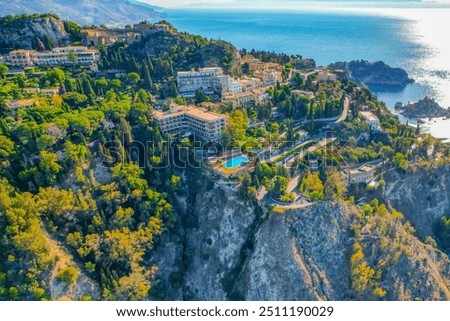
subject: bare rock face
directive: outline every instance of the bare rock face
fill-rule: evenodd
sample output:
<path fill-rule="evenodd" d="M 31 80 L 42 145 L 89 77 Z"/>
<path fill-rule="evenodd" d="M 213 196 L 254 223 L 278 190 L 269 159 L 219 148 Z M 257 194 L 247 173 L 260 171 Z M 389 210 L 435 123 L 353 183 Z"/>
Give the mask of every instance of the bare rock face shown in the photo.
<path fill-rule="evenodd" d="M 330 204 L 323 204 L 316 207 L 281 214 L 274 214 L 269 217 L 257 234 L 254 252 L 244 268 L 238 286 L 245 300 L 342 300 L 348 297 L 349 293 L 348 276 L 349 278 L 348 250 L 351 244 L 350 225 L 350 209 L 340 207 Z"/>
<path fill-rule="evenodd" d="M 448 300 L 450 296 L 450 285 L 449 262 L 447 255 L 419 241 L 414 235 L 411 226 L 403 221 L 402 215 L 394 211 L 383 213 L 384 206 L 370 217 L 361 220 L 359 211 L 356 207 L 343 204 L 334 204 L 325 202 L 317 204 L 309 208 L 280 214 L 272 214 L 262 226 L 256 237 L 255 249 L 243 268 L 235 290 L 245 300 L 422 300 Z M 361 263 L 367 264 L 374 273 L 373 277 L 362 281 L 363 277 L 358 273 Z M 356 244 L 362 248 L 363 258 L 355 262 L 354 252 Z"/>
<path fill-rule="evenodd" d="M 187 300 L 227 300 L 227 289 L 231 288 L 234 284 L 235 269 L 240 267 L 242 259 L 245 255 L 248 239 L 252 237 L 258 218 L 259 213 L 257 209 L 252 203 L 241 200 L 233 190 L 217 185 L 206 179 L 198 188 L 195 194 L 177 200 L 178 206 L 183 216 L 182 226 L 177 236 L 169 239 L 163 239 L 153 255 L 152 264 L 158 265 L 156 283 L 165 294 L 164 299 Z"/>
<path fill-rule="evenodd" d="M 251 230 L 251 226 L 255 218 L 255 208 L 241 201 L 229 191 L 217 187 L 199 195 L 194 210 L 198 215 L 197 227 L 190 230 L 187 235 L 187 246 L 189 265 L 186 272 L 185 289 L 188 295 L 197 300 L 226 300 L 225 284 L 227 275 L 239 261 L 240 252 Z"/>
<path fill-rule="evenodd" d="M 62 21 L 53 17 L 49 16 L 48 17 L 16 19 L 10 20 L 3 18 L 0 21 L 0 26 L 2 30 L 0 34 L 0 50 L 3 54 L 15 49 L 36 49 L 38 39 L 48 48 L 50 42 L 52 46 L 62 46 L 70 43 L 70 39 L 65 29 Z"/>
<path fill-rule="evenodd" d="M 428 170 L 420 170 L 413 174 L 408 173 L 404 175 L 393 171 L 388 174 L 385 178 L 387 184 L 384 196 L 386 200 L 395 208 L 402 212 L 415 228 L 419 237 L 423 240 L 428 236 L 434 237 L 433 229 L 436 222 L 444 215 L 450 213 L 450 168 L 447 166 Z"/>

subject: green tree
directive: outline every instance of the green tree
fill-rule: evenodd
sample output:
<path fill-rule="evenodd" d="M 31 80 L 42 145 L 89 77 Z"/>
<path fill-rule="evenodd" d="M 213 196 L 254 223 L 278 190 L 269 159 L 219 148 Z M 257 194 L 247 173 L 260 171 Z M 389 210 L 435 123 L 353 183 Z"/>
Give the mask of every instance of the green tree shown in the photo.
<path fill-rule="evenodd" d="M 14 142 L 7 137 L 2 135 L 0 135 L 0 158 L 6 158 L 13 154 L 15 151 L 15 146 Z"/>
<path fill-rule="evenodd" d="M 400 153 L 396 153 L 393 159 L 393 163 L 397 168 L 401 170 L 406 170 L 407 160 L 404 154 Z"/>
<path fill-rule="evenodd" d="M 446 253 L 450 252 L 450 219 L 445 216 L 443 216 L 440 220 L 436 226 L 436 238 L 439 245 Z"/>
<path fill-rule="evenodd" d="M 313 199 L 320 200 L 324 199 L 324 186 L 319 176 L 319 173 L 312 173 L 308 172 L 304 178 L 301 185 L 300 190 L 303 193 Z"/>
<path fill-rule="evenodd" d="M 53 185 L 56 181 L 57 175 L 62 169 L 62 168 L 57 162 L 57 155 L 54 153 L 45 151 L 41 151 L 40 154 L 41 159 L 39 163 L 39 168 L 41 172 L 43 179 L 44 182 L 49 185 Z"/>
<path fill-rule="evenodd" d="M 248 117 L 246 111 L 241 109 L 233 111 L 229 116 L 228 129 L 229 136 L 232 142 L 239 141 L 244 141 L 246 136 L 246 132 L 248 127 Z"/>
<path fill-rule="evenodd" d="M 346 186 L 343 175 L 338 171 L 334 169 L 327 173 L 327 180 L 326 180 L 324 193 L 327 198 L 334 201 L 341 200 L 346 192 Z"/>
<path fill-rule="evenodd" d="M 60 271 L 58 275 L 58 279 L 62 282 L 64 282 L 68 284 L 74 284 L 78 278 L 79 274 L 78 270 L 74 267 L 66 267 Z"/>
<path fill-rule="evenodd" d="M 58 85 L 64 83 L 65 79 L 66 81 L 66 76 L 64 71 L 62 69 L 55 67 L 47 73 L 47 78 L 51 83 L 55 85 L 58 84 Z"/>
<path fill-rule="evenodd" d="M 282 176 L 276 176 L 275 181 L 273 185 L 273 187 L 271 191 L 274 196 L 278 198 L 279 198 L 284 194 L 285 194 L 289 181 L 288 179 Z"/>
<path fill-rule="evenodd" d="M 132 72 L 128 74 L 128 79 L 131 84 L 134 85 L 138 84 L 140 82 L 141 78 L 139 74 L 135 72 Z"/>
<path fill-rule="evenodd" d="M 9 68 L 5 65 L 4 64 L 0 64 L 0 78 L 4 78 L 9 71 Z"/>
<path fill-rule="evenodd" d="M 64 101 L 71 107 L 74 108 L 78 108 L 85 107 L 87 102 L 88 98 L 86 95 L 75 92 L 67 92 L 62 96 Z"/>

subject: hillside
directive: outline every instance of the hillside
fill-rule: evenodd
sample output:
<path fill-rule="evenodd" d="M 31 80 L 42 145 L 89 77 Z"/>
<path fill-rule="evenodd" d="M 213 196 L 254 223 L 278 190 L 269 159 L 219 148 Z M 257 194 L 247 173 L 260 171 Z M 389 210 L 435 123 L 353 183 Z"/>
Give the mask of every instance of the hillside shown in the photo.
<path fill-rule="evenodd" d="M 175 68 L 181 70 L 188 70 L 195 67 L 220 66 L 228 73 L 237 74 L 241 73 L 237 49 L 231 44 L 221 40 L 207 39 L 201 36 L 193 35 L 178 31 L 171 25 L 166 22 L 164 22 L 169 28 L 160 30 L 156 29 L 143 30 L 143 40 L 130 46 L 127 51 L 139 58 L 149 57 L 153 58 L 160 57 L 176 52 L 174 59 Z"/>
<path fill-rule="evenodd" d="M 12 0 L 5 6 L 0 6 L 0 16 L 7 15 L 42 13 L 51 13 L 56 14 L 66 20 L 70 20 L 82 25 L 98 25 L 102 24 L 113 25 L 122 25 L 142 20 L 156 19 L 161 15 L 154 9 L 158 8 L 137 1 L 119 0 L 30 0 L 26 1 L 18 0 Z"/>

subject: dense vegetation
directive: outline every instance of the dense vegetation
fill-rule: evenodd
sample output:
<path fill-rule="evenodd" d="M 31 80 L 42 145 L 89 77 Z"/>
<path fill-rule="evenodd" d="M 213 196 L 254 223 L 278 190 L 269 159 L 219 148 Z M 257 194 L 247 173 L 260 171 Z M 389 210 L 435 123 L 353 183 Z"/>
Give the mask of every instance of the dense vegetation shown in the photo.
<path fill-rule="evenodd" d="M 48 248 L 46 240 L 52 238 L 66 242 L 75 258 L 85 267 L 85 272 L 101 284 L 104 299 L 141 299 L 147 296 L 151 286 L 150 281 L 155 269 L 143 264 L 145 255 L 151 251 L 156 237 L 172 227 L 177 218 L 165 191 L 175 191 L 179 181 L 170 169 L 156 171 L 150 164 L 158 163 L 163 152 L 161 142 L 162 138 L 156 125 L 152 123 L 151 114 L 154 99 L 140 87 L 145 87 L 138 74 L 131 73 L 124 79 L 94 78 L 84 71 L 55 68 L 42 71 L 30 70 L 24 75 L 15 75 L 2 79 L 1 104 L 1 168 L 0 227 L 2 236 L 0 267 L 0 297 L 4 299 L 48 299 L 46 276 L 57 259 Z M 152 158 L 145 160 L 129 151 L 136 138 L 157 142 L 151 152 Z M 60 94 L 52 97 L 40 94 L 29 95 L 22 92 L 22 87 L 59 87 Z M 10 100 L 23 98 L 33 101 L 29 108 L 10 110 L 8 106 Z M 69 271 L 61 274 L 61 280 L 74 280 L 76 273 Z M 99 174 L 97 167 L 103 160 L 111 169 Z M 102 180 L 95 179 L 100 175 Z"/>

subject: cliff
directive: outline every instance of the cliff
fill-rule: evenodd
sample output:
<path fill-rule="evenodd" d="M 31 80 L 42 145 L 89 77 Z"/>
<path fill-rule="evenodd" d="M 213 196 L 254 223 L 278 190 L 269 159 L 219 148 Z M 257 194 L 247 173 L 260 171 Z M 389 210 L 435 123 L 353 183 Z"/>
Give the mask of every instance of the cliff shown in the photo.
<path fill-rule="evenodd" d="M 346 73 L 348 78 L 356 81 L 359 85 L 366 86 L 374 85 L 383 86 L 404 86 L 409 83 L 414 82 L 414 80 L 409 77 L 406 71 L 400 68 L 393 68 L 381 61 L 373 63 L 363 60 L 360 61 L 338 62 L 329 65 L 330 68 L 338 70 L 344 70 Z"/>
<path fill-rule="evenodd" d="M 159 266 L 156 283 L 161 293 L 166 293 L 164 299 L 181 300 L 358 300 L 449 300 L 450 273 L 448 257 L 441 252 L 421 242 L 415 235 L 408 223 L 395 211 L 389 212 L 382 206 L 367 217 L 363 217 L 359 208 L 343 203 L 321 202 L 307 208 L 289 211 L 282 214 L 269 213 L 257 205 L 240 200 L 237 193 L 206 180 L 197 191 L 183 206 L 186 220 L 178 238 L 164 241 L 164 246 L 157 250 L 152 263 Z M 365 282 L 358 273 L 359 261 L 355 262 L 355 249 L 358 245 L 362 247 L 363 259 L 377 276 Z"/>
<path fill-rule="evenodd" d="M 117 25 L 122 25 L 142 20 L 147 20 L 157 18 L 162 15 L 156 11 L 157 7 L 151 6 L 147 4 L 132 0 L 42 0 L 29 0 L 25 1 L 19 0 L 10 0 L 7 6 L 0 6 L 0 16 L 5 15 L 13 15 L 27 13 L 27 14 L 38 13 L 49 13 L 56 14 L 66 20 L 70 20 L 82 25 L 98 25 L 102 24 Z"/>
<path fill-rule="evenodd" d="M 70 43 L 70 38 L 67 32 L 65 31 L 63 22 L 55 16 L 49 15 L 35 15 L 31 16 L 26 16 L 6 17 L 0 18 L 0 28 L 2 32 L 0 34 L 0 53 L 6 53 L 14 49 L 37 49 L 37 39 L 40 39 L 47 48 L 48 50 L 49 45 L 56 46 L 66 45 Z"/>
<path fill-rule="evenodd" d="M 442 167 L 427 169 L 420 169 L 414 173 L 409 172 L 405 174 L 398 173 L 397 171 L 389 171 L 385 177 L 386 183 L 386 190 L 384 194 L 385 199 L 392 206 L 400 210 L 415 228 L 419 237 L 423 240 L 428 236 L 435 238 L 434 229 L 436 222 L 444 215 L 450 213 L 450 167 Z"/>
<path fill-rule="evenodd" d="M 423 118 L 446 117 L 450 117 L 450 109 L 446 109 L 442 107 L 433 99 L 426 97 L 414 103 L 410 103 L 399 108 L 398 109 L 404 116 L 412 118 Z"/>

